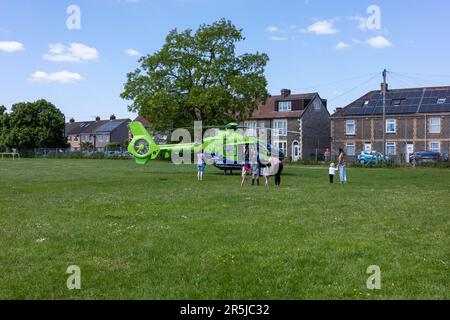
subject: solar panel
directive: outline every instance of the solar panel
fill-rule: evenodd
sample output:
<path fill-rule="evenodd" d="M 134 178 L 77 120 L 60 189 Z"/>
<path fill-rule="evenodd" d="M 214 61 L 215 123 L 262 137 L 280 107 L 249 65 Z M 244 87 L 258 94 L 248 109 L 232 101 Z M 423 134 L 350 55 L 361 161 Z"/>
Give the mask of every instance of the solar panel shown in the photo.
<path fill-rule="evenodd" d="M 111 122 L 102 126 L 95 131 L 98 132 L 110 132 L 114 130 L 119 126 L 121 125 L 121 122 Z"/>
<path fill-rule="evenodd" d="M 363 108 L 350 108 L 346 110 L 345 115 L 362 115 L 364 110 Z"/>

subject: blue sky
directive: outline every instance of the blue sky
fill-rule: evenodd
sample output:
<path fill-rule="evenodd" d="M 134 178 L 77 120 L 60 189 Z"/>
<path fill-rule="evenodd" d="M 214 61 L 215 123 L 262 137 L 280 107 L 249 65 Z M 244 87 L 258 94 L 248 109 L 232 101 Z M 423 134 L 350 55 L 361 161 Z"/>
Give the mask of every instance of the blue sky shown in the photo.
<path fill-rule="evenodd" d="M 446 0 L 383 1 L 347 0 L 336 1 L 324 0 L 281 0 L 277 1 L 233 0 L 75 0 L 68 1 L 39 0 L 0 0 L 0 103 L 9 108 L 14 103 L 45 98 L 57 105 L 67 116 L 82 120 L 92 119 L 97 115 L 106 118 L 113 113 L 120 117 L 134 117 L 127 110 L 127 102 L 119 97 L 128 72 L 136 69 L 138 57 L 130 53 L 149 54 L 160 48 L 167 33 L 172 29 L 196 28 L 203 23 L 210 23 L 223 17 L 232 20 L 237 27 L 244 29 L 246 41 L 237 47 L 239 52 L 265 52 L 271 57 L 266 72 L 271 94 L 278 94 L 281 88 L 289 88 L 295 93 L 318 91 L 323 98 L 329 99 L 329 109 L 344 106 L 367 91 L 379 88 L 383 67 L 393 72 L 388 78 L 392 87 L 450 85 L 450 43 L 448 34 L 450 3 Z M 71 5 L 77 5 L 81 10 L 81 30 L 70 30 L 66 27 L 67 9 Z M 381 27 L 378 31 L 367 27 L 369 5 L 378 5 L 381 13 Z"/>

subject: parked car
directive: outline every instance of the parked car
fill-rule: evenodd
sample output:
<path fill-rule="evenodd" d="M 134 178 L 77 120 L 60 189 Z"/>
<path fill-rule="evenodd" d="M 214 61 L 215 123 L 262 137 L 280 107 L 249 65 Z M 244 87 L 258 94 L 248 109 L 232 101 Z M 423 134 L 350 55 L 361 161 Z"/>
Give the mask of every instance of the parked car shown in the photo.
<path fill-rule="evenodd" d="M 380 163 L 384 161 L 388 161 L 391 159 L 387 156 L 384 156 L 384 155 L 378 152 L 373 152 L 371 153 L 363 151 L 358 157 L 358 161 L 362 164 L 367 165 L 367 164 L 371 164 L 375 165 Z"/>
<path fill-rule="evenodd" d="M 421 152 L 416 152 L 411 155 L 410 158 L 410 163 L 416 164 L 429 163 L 436 163 L 440 161 L 448 161 L 448 154 L 442 154 L 439 152 L 423 151 L 419 151 Z"/>

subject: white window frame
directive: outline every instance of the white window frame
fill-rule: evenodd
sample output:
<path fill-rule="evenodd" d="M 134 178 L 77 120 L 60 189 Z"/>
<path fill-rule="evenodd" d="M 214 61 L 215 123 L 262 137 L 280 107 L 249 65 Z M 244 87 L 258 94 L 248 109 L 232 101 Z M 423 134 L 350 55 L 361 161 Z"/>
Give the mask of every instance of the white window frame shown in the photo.
<path fill-rule="evenodd" d="M 386 119 L 386 133 L 395 133 L 393 134 L 397 133 L 397 120 L 395 119 Z M 393 131 L 389 130 L 389 126 L 390 122 L 392 125 L 392 121 L 394 125 L 394 129 Z"/>
<path fill-rule="evenodd" d="M 356 156 L 356 144 L 353 142 L 349 143 L 346 143 L 345 150 L 346 154 L 349 156 Z M 353 152 L 349 152 L 349 148 L 353 148 Z"/>
<path fill-rule="evenodd" d="M 279 101 L 278 104 L 278 112 L 291 112 L 292 110 L 292 101 Z"/>
<path fill-rule="evenodd" d="M 346 125 L 346 135 L 352 135 L 352 136 L 356 135 L 356 121 L 354 120 L 346 120 L 345 127 Z M 353 131 L 349 131 L 349 125 L 352 125 L 353 127 Z"/>
<path fill-rule="evenodd" d="M 441 152 L 441 142 L 437 141 L 430 141 L 429 144 L 429 151 L 432 152 Z M 435 144 L 439 147 L 436 148 L 433 148 L 433 144 Z"/>
<path fill-rule="evenodd" d="M 397 147 L 396 142 L 386 142 L 386 147 L 385 145 L 386 151 L 386 156 L 395 156 L 397 153 Z M 389 148 L 393 148 L 393 152 L 391 153 L 389 152 Z"/>
<path fill-rule="evenodd" d="M 287 119 L 280 119 L 278 120 L 274 120 L 274 124 L 273 122 L 275 136 L 287 136 Z M 282 126 L 278 125 L 280 124 L 284 124 Z"/>
<path fill-rule="evenodd" d="M 439 117 L 430 117 L 429 120 L 429 133 L 441 133 L 441 118 Z M 437 120 L 437 124 L 433 124 L 433 120 Z M 439 129 L 436 129 L 437 128 Z"/>
<path fill-rule="evenodd" d="M 276 148 L 284 153 L 285 157 L 287 154 L 287 145 L 288 147 L 287 141 L 283 140 L 279 140 L 281 141 L 276 141 Z M 283 146 L 283 148 L 280 148 L 280 144 L 284 145 Z"/>
<path fill-rule="evenodd" d="M 248 121 L 244 122 L 244 124 L 248 129 L 247 128 L 246 133 L 250 136 L 256 137 L 257 135 L 257 121 Z"/>
<path fill-rule="evenodd" d="M 437 100 L 437 104 L 445 104 L 446 102 L 446 98 L 440 98 Z"/>

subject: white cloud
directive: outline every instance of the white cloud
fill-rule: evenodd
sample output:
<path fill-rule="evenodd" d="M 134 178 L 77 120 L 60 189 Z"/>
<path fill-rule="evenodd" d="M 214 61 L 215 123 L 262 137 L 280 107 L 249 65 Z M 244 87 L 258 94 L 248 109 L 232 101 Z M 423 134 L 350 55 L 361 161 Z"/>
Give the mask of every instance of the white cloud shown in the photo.
<path fill-rule="evenodd" d="M 332 21 L 325 20 L 323 21 L 318 21 L 311 25 L 307 28 L 307 32 L 316 33 L 314 34 L 321 35 L 332 35 L 337 33 L 338 31 L 336 30 Z"/>
<path fill-rule="evenodd" d="M 32 74 L 28 80 L 34 82 L 50 82 L 69 83 L 78 81 L 83 80 L 83 77 L 79 74 L 66 71 L 62 71 L 51 73 L 49 73 L 41 71 L 36 71 L 36 72 Z"/>
<path fill-rule="evenodd" d="M 387 48 L 392 46 L 392 43 L 387 39 L 382 36 L 376 36 L 378 37 L 373 37 L 367 40 L 367 42 L 370 46 L 374 48 L 381 49 Z"/>
<path fill-rule="evenodd" d="M 15 41 L 0 41 L 0 51 L 3 51 L 11 53 L 25 50 L 25 49 L 22 43 Z"/>
<path fill-rule="evenodd" d="M 347 50 L 345 49 L 350 49 L 351 47 L 351 45 L 346 43 L 342 41 L 339 42 L 339 43 L 334 46 L 334 50 L 338 51 Z"/>
<path fill-rule="evenodd" d="M 141 56 L 141 53 L 134 49 L 129 49 L 125 50 L 125 52 L 128 56 L 132 57 Z"/>
<path fill-rule="evenodd" d="M 268 38 L 271 40 L 274 41 L 286 41 L 290 39 L 287 37 L 272 36 Z"/>
<path fill-rule="evenodd" d="M 84 61 L 97 60 L 99 56 L 99 53 L 96 48 L 90 47 L 81 43 L 71 43 L 69 47 L 66 46 L 60 43 L 49 43 L 49 52 L 43 55 L 44 59 L 57 62 L 79 62 Z"/>
<path fill-rule="evenodd" d="M 268 30 L 266 31 L 273 33 L 278 32 L 281 30 L 277 27 L 275 26 L 271 26 L 265 29 Z"/>

